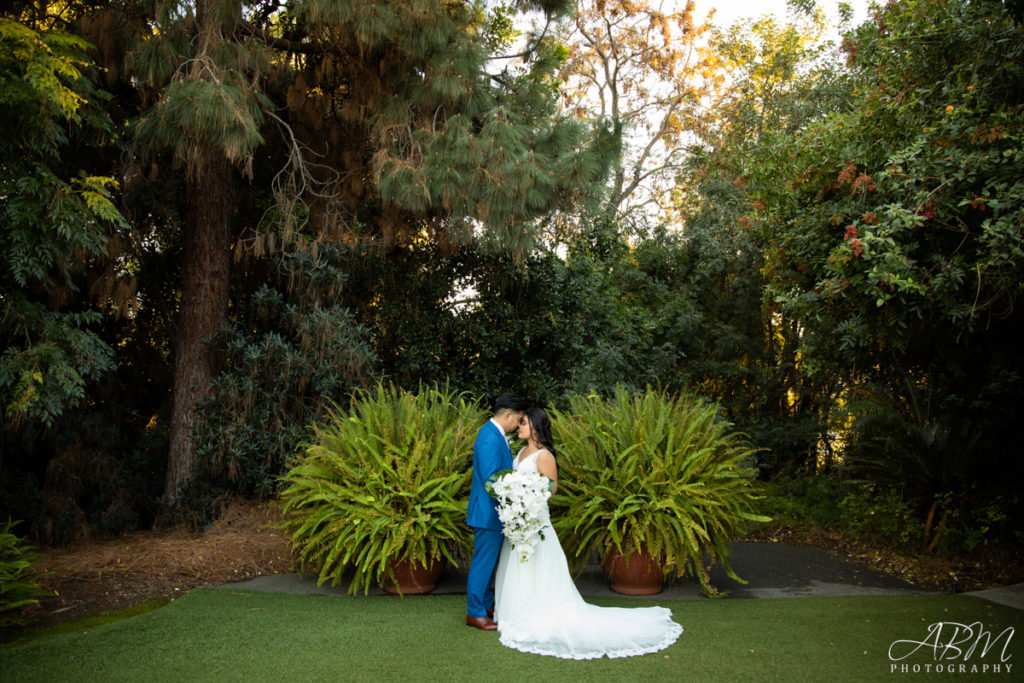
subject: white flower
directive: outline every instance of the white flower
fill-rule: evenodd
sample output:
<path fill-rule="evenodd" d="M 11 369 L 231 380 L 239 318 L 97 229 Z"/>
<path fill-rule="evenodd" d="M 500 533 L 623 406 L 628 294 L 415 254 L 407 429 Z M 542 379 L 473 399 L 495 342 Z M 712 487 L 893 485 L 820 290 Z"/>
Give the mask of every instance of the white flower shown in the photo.
<path fill-rule="evenodd" d="M 498 502 L 498 515 L 503 527 L 504 534 L 518 554 L 520 561 L 524 562 L 532 556 L 538 537 L 542 537 L 541 530 L 547 523 L 547 501 L 551 494 L 548 478 L 536 472 L 521 472 L 511 471 L 494 480 L 491 489 Z"/>

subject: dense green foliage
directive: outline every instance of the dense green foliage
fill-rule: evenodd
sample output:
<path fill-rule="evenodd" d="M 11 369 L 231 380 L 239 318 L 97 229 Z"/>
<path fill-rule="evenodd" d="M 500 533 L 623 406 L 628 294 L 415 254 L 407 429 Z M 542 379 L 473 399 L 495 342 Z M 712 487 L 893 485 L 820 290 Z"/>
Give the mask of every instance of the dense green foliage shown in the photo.
<path fill-rule="evenodd" d="M 37 598 L 50 593 L 34 582 L 41 573 L 33 570 L 33 566 L 42 560 L 42 556 L 31 552 L 32 548 L 12 532 L 12 528 L 18 523 L 8 520 L 0 525 L 0 628 L 17 622 L 19 611 L 24 607 L 39 603 Z"/>
<path fill-rule="evenodd" d="M 821 426 L 821 447 L 808 451 L 807 470 L 841 466 L 843 479 L 864 479 L 896 494 L 920 525 L 923 548 L 971 546 L 974 512 L 999 499 L 1000 516 L 1021 505 L 1015 496 L 1000 497 L 1005 479 L 1023 474 L 1021 461 L 1003 457 L 1017 448 L 1011 426 L 1021 415 L 1024 370 L 1016 349 L 1022 328 L 1014 307 L 1021 292 L 1024 245 L 1021 235 L 1024 164 L 1020 151 L 1024 31 L 997 3 L 949 2 L 891 2 L 843 39 L 846 66 L 828 65 L 773 93 L 774 105 L 761 96 L 761 107 L 733 108 L 737 122 L 754 115 L 769 124 L 753 142 L 723 134 L 714 152 L 711 178 L 733 179 L 738 210 L 732 221 L 762 252 L 763 297 L 785 352 L 779 361 L 792 364 L 791 405 L 810 405 Z"/>
<path fill-rule="evenodd" d="M 276 479 L 313 422 L 318 421 L 332 403 L 343 404 L 354 386 L 367 382 L 377 364 L 367 331 L 341 303 L 336 291 L 346 276 L 326 262 L 315 263 L 298 255 L 274 263 L 280 289 L 264 285 L 255 292 L 247 306 L 213 340 L 224 368 L 212 385 L 210 395 L 201 405 L 201 415 L 194 431 L 203 488 L 218 484 L 246 496 L 268 497 L 277 491 Z M 285 282 L 292 281 L 290 296 Z"/>
<path fill-rule="evenodd" d="M 348 410 L 332 409 L 323 422 L 315 426 L 311 441 L 302 446 L 303 454 L 283 478 L 285 523 L 291 534 L 291 543 L 303 569 L 311 568 L 318 572 L 318 583 L 338 584 L 350 572 L 350 593 L 394 577 L 389 562 L 397 560 L 419 562 L 447 559 L 453 562 L 471 547 L 471 533 L 465 522 L 473 441 L 487 414 L 466 396 L 444 388 L 424 388 L 415 394 L 393 387 L 378 385 L 376 389 L 354 395 Z"/>
<path fill-rule="evenodd" d="M 271 497 L 298 444 L 334 403 L 344 415 L 351 390 L 384 382 L 409 390 L 442 383 L 483 402 L 508 389 L 565 411 L 573 395 L 613 396 L 617 386 L 707 397 L 759 449 L 749 457 L 762 479 L 811 477 L 848 504 L 833 517 L 846 530 L 868 509 L 900 510 L 906 525 L 862 528 L 936 551 L 1018 542 L 1022 501 L 1009 484 L 1024 476 L 1013 427 L 1024 418 L 1024 365 L 1019 354 L 1024 160 L 1020 153 L 1024 43 L 1017 4 L 986 0 L 899 0 L 879 8 L 860 26 L 846 28 L 841 50 L 824 40 L 824 26 L 808 13 L 792 26 L 765 19 L 718 31 L 688 30 L 685 8 L 670 18 L 685 35 L 679 54 L 628 50 L 641 58 L 628 87 L 644 88 L 643 71 L 671 73 L 680 93 L 656 93 L 666 117 L 646 141 L 671 153 L 656 194 L 666 225 L 627 226 L 610 205 L 642 206 L 649 197 L 607 195 L 633 186 L 617 173 L 646 152 L 634 147 L 645 102 L 622 102 L 583 123 L 559 108 L 582 91 L 556 75 L 594 73 L 569 34 L 531 33 L 513 20 L 527 8 L 565 17 L 564 1 L 501 7 L 427 0 L 405 7 L 378 0 L 269 2 L 106 0 L 65 4 L 21 0 L 6 4 L 0 24 L 0 122 L 13 133 L 0 142 L 0 340 L 0 439 L 0 513 L 24 519 L 29 536 L 54 543 L 151 524 L 179 490 L 180 517 L 204 523 L 230 495 Z M 669 17 L 629 3 L 590 9 L 623 13 L 622 24 L 648 30 Z M 195 459 L 167 480 L 185 445 Z"/>
<path fill-rule="evenodd" d="M 701 302 L 728 290 L 723 329 L 747 351 L 720 366 L 701 390 L 726 402 L 735 420 L 770 451 L 761 462 L 763 475 L 793 472 L 836 478 L 828 483 L 864 515 L 871 506 L 903 509 L 908 527 L 893 536 L 911 535 L 922 549 L 965 549 L 980 542 L 1011 542 L 1018 537 L 1004 521 L 1019 516 L 1021 499 L 1005 490 L 1002 481 L 1022 475 L 1020 460 L 1004 456 L 1017 450 L 1012 426 L 1020 417 L 1023 368 L 1015 350 L 1022 328 L 1013 309 L 1021 281 L 1019 128 L 1020 109 L 1021 29 L 998 3 L 889 2 L 843 39 L 844 65 L 829 57 L 829 49 L 793 28 L 762 20 L 747 30 L 723 32 L 718 48 L 737 83 L 718 104 L 716 124 L 704 131 L 690 180 L 700 199 L 685 231 L 719 286 L 698 286 Z"/>
<path fill-rule="evenodd" d="M 716 103 L 713 116 L 691 156 L 692 171 L 684 178 L 691 187 L 693 206 L 686 215 L 685 243 L 696 265 L 692 286 L 703 314 L 700 337 L 706 338 L 695 385 L 699 392 L 723 402 L 732 418 L 765 449 L 758 461 L 764 474 L 772 476 L 791 467 L 815 470 L 819 443 L 826 429 L 835 375 L 811 376 L 805 371 L 806 358 L 799 353 L 802 330 L 798 319 L 781 316 L 774 303 L 765 301 L 771 233 L 758 231 L 752 217 L 763 205 L 753 194 L 751 175 L 756 172 L 769 186 L 776 181 L 771 172 L 758 170 L 764 164 L 775 163 L 777 140 L 800 133 L 812 121 L 835 108 L 845 91 L 827 57 L 829 46 L 817 39 L 823 29 L 816 20 L 804 25 L 781 25 L 768 17 L 716 33 L 716 50 L 721 56 L 724 71 L 736 81 Z"/>
<path fill-rule="evenodd" d="M 964 355 L 1003 329 L 1018 297 L 1024 269 L 1024 239 L 1019 231 L 1024 215 L 1024 157 L 1019 147 L 1024 126 L 1020 83 L 1024 76 L 1024 30 L 996 5 L 955 2 L 910 2 L 890 4 L 845 39 L 852 89 L 842 109 L 789 136 L 781 136 L 771 151 L 773 162 L 750 170 L 765 212 L 756 218 L 770 238 L 768 295 L 788 315 L 800 319 L 807 329 L 801 350 L 817 363 L 865 374 L 903 374 L 906 370 L 955 372 L 966 368 Z"/>
<path fill-rule="evenodd" d="M 535 249 L 519 262 L 510 257 L 469 248 L 446 250 L 430 244 L 418 244 L 382 255 L 358 248 L 323 249 L 315 262 L 301 258 L 303 272 L 323 279 L 315 286 L 302 284 L 286 295 L 290 301 L 302 302 L 328 287 L 337 286 L 338 299 L 366 329 L 377 356 L 379 372 L 389 380 L 410 389 L 422 382 L 449 382 L 482 398 L 493 397 L 511 387 L 538 403 L 562 402 L 569 393 L 594 389 L 607 393 L 619 382 L 635 388 L 660 381 L 673 382 L 682 375 L 680 360 L 694 342 L 690 337 L 692 318 L 687 291 L 681 287 L 687 272 L 678 240 L 667 237 L 649 240 L 634 252 L 624 240 L 595 233 L 592 239 L 575 240 L 562 257 L 548 249 Z"/>
<path fill-rule="evenodd" d="M 710 583 L 706 558 L 722 564 L 730 577 L 740 581 L 729 565 L 729 542 L 746 523 L 771 521 L 753 511 L 757 495 L 752 482 L 756 470 L 750 466 L 755 449 L 718 414 L 718 406 L 691 395 L 670 396 L 650 389 L 636 395 L 619 386 L 612 397 L 575 396 L 570 399 L 568 412 L 553 411 L 553 430 L 559 454 L 560 486 L 552 505 L 564 508 L 559 515 L 559 537 L 570 558 L 586 561 L 594 548 L 604 554 L 613 549 L 627 556 L 641 548 L 659 561 L 666 576 L 674 571 L 696 577 L 707 595 L 718 594 Z"/>
<path fill-rule="evenodd" d="M 765 486 L 764 510 L 781 526 L 836 533 L 872 548 L 893 550 L 905 557 L 928 554 L 939 548 L 947 555 L 992 560 L 993 551 L 1012 554 L 1018 535 L 1016 518 L 1019 502 L 1010 491 L 967 507 L 950 492 L 936 497 L 934 507 L 922 512 L 906 487 L 912 480 L 889 484 L 893 479 L 887 477 L 879 483 L 863 479 L 840 480 L 835 477 L 801 477 L 783 476 Z"/>
<path fill-rule="evenodd" d="M 84 171 L 89 150 L 101 145 L 112 124 L 97 104 L 98 93 L 83 72 L 88 65 L 85 40 L 63 33 L 36 31 L 0 16 L 0 127 L 4 132 L 0 144 L 0 341 L 0 406 L 6 421 L 35 420 L 48 424 L 86 397 L 86 385 L 113 368 L 113 351 L 94 330 L 102 315 L 91 300 L 95 292 L 82 293 L 88 270 L 107 255 L 107 244 L 113 230 L 125 225 L 110 196 L 116 184 L 112 178 Z"/>
<path fill-rule="evenodd" d="M 447 256 L 432 248 L 411 249 L 372 282 L 371 290 L 383 294 L 368 312 L 378 339 L 384 374 L 409 387 L 419 380 L 450 381 L 480 397 L 493 397 L 511 387 L 537 403 L 560 402 L 571 392 L 594 389 L 605 392 L 621 381 L 635 387 L 677 374 L 678 343 L 686 338 L 673 330 L 686 325 L 686 293 L 678 295 L 681 310 L 669 307 L 676 297 L 658 272 L 649 272 L 619 239 L 611 248 L 598 251 L 583 239 L 569 246 L 564 259 L 547 249 L 537 249 L 520 264 L 509 258 L 465 250 Z M 678 312 L 682 320 L 671 319 Z"/>

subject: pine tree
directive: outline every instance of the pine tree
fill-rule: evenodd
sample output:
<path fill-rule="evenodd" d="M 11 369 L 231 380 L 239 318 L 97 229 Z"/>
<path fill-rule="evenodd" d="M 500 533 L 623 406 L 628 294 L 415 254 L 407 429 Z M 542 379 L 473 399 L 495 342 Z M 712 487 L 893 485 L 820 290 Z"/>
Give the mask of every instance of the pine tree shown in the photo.
<path fill-rule="evenodd" d="M 182 286 L 175 354 L 175 391 L 165 498 L 173 504 L 193 472 L 194 450 L 190 439 L 196 404 L 205 396 L 216 370 L 215 360 L 202 341 L 224 322 L 228 305 L 231 256 L 260 255 L 283 246 L 316 252 L 319 243 L 357 239 L 389 249 L 419 238 L 448 243 L 482 239 L 492 248 L 519 255 L 532 244 L 536 219 L 587 198 L 601 179 L 617 143 L 611 135 L 556 115 L 557 85 L 553 75 L 562 53 L 557 43 L 531 36 L 521 58 L 498 66 L 491 58 L 510 36 L 505 10 L 489 13 L 484 4 L 429 0 L 308 0 L 291 3 L 200 0 L 193 2 L 133 2 L 117 3 L 89 24 L 101 54 L 120 54 L 110 44 L 129 27 L 137 37 L 128 54 L 130 76 L 146 106 L 133 129 L 137 150 L 144 155 L 169 154 L 187 178 L 184 206 Z M 269 184 L 277 204 L 259 224 L 241 221 Z M 520 3 L 523 11 L 566 12 L 567 2 Z"/>
<path fill-rule="evenodd" d="M 290 104 L 286 115 L 296 137 L 285 195 L 301 199 L 299 214 L 308 218 L 306 235 L 315 241 L 370 237 L 387 247 L 421 235 L 444 243 L 465 241 L 480 230 L 501 251 L 521 253 L 532 243 L 531 220 L 590 197 L 617 146 L 613 136 L 557 114 L 558 86 L 555 70 L 566 54 L 561 44 L 539 36 L 530 36 L 516 59 L 495 59 L 495 52 L 508 48 L 510 30 L 501 11 L 489 15 L 482 4 L 420 0 L 412 2 L 340 2 L 308 0 L 280 19 L 281 34 L 293 41 L 290 56 L 294 68 L 282 98 Z M 523 11 L 565 12 L 570 6 L 561 2 L 521 3 Z M 320 50 L 300 50 L 294 43 L 301 37 L 301 47 L 320 46 Z M 269 235 L 265 233 L 253 242 L 258 250 Z M 286 241 L 293 236 L 286 226 L 283 236 Z"/>
<path fill-rule="evenodd" d="M 143 152 L 169 150 L 186 175 L 181 297 L 174 351 L 174 390 L 165 499 L 174 504 L 182 485 L 193 477 L 194 450 L 190 436 L 197 404 L 205 397 L 217 370 L 214 356 L 203 342 L 225 322 L 229 300 L 229 285 L 235 194 L 235 168 L 245 171 L 262 139 L 263 111 L 273 105 L 261 94 L 260 85 L 266 70 L 266 47 L 240 32 L 242 17 L 238 3 L 221 0 L 198 0 L 193 3 L 153 3 L 151 21 L 156 30 L 142 40 L 129 58 L 137 78 L 155 92 L 154 103 L 136 124 L 135 137 Z"/>

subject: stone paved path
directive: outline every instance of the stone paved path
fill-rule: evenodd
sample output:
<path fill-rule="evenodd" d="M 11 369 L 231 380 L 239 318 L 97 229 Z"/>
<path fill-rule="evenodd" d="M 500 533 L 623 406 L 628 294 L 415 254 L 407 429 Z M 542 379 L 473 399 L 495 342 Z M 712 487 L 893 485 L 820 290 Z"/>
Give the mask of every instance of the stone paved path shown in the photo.
<path fill-rule="evenodd" d="M 734 544 L 730 561 L 736 573 L 748 581 L 744 585 L 727 577 L 720 567 L 712 569 L 712 583 L 727 595 L 727 599 L 921 594 L 929 593 L 894 577 L 837 559 L 818 549 L 781 543 L 752 542 Z M 317 586 L 315 575 L 266 575 L 229 586 L 261 591 L 338 595 L 347 594 L 347 584 L 336 587 Z M 582 595 L 603 597 L 620 596 L 609 589 L 600 567 L 592 563 L 577 579 L 577 586 Z M 1024 584 L 970 593 L 981 598 L 1024 610 Z M 667 585 L 659 596 L 668 599 L 704 599 L 695 580 L 685 579 Z M 451 573 L 442 577 L 434 594 L 465 594 L 465 574 Z M 370 594 L 381 594 L 380 588 Z"/>

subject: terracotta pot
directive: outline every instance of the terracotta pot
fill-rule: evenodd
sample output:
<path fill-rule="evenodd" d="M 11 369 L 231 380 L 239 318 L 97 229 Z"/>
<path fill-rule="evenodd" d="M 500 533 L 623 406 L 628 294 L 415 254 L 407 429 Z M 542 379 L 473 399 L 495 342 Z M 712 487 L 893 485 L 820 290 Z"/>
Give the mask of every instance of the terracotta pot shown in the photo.
<path fill-rule="evenodd" d="M 434 589 L 437 581 L 442 572 L 444 565 L 443 560 L 428 560 L 425 565 L 408 561 L 400 561 L 394 560 L 389 563 L 389 568 L 394 572 L 395 582 L 386 577 L 383 587 L 386 592 L 393 594 L 400 593 L 404 595 L 428 593 Z"/>
<path fill-rule="evenodd" d="M 628 595 L 650 595 L 660 593 L 663 586 L 663 576 L 659 562 L 648 554 L 645 549 L 634 551 L 627 560 L 613 548 L 605 555 L 604 566 L 606 575 L 609 580 L 611 589 L 616 592 Z"/>

